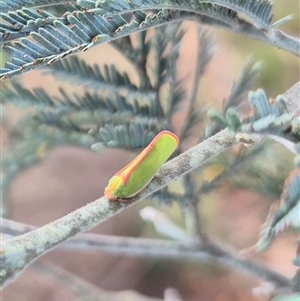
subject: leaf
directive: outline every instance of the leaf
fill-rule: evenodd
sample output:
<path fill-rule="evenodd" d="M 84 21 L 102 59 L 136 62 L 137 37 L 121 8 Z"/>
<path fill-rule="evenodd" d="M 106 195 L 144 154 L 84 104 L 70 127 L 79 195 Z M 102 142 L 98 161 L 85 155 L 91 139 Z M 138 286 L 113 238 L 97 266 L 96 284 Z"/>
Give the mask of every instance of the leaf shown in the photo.
<path fill-rule="evenodd" d="M 100 1 L 96 0 L 81 0 L 78 2 L 81 6 L 85 6 L 92 9 L 96 12 L 106 15 L 114 15 L 120 13 L 130 12 L 138 10 L 165 9 L 179 10 L 200 13 L 207 7 L 214 6 L 222 7 L 244 15 L 254 23 L 259 28 L 267 28 L 270 26 L 272 19 L 272 9 L 273 5 L 271 1 L 267 0 L 258 0 L 254 1 L 250 0 L 207 0 L 203 1 L 173 0 L 164 1 L 160 2 L 155 0 L 141 1 L 113 0 Z"/>
<path fill-rule="evenodd" d="M 192 240 L 191 239 L 188 235 L 184 229 L 177 225 L 166 216 L 166 215 L 152 207 L 149 206 L 144 208 L 140 211 L 140 216 L 146 221 L 152 222 L 154 226 L 157 233 L 168 238 L 180 241 L 190 242 Z"/>
<path fill-rule="evenodd" d="M 198 51 L 197 55 L 196 72 L 193 85 L 189 106 L 183 127 L 181 131 L 180 138 L 181 142 L 191 134 L 191 131 L 197 123 L 204 120 L 206 111 L 206 109 L 199 110 L 196 106 L 197 101 L 199 92 L 200 81 L 207 67 L 213 56 L 214 52 L 214 38 L 207 32 L 200 32 L 199 35 Z"/>
<path fill-rule="evenodd" d="M 282 192 L 280 204 L 275 207 L 271 207 L 269 214 L 263 227 L 261 233 L 261 237 L 256 245 L 256 251 L 259 252 L 264 251 L 271 244 L 275 237 L 288 228 L 299 229 L 300 227 L 300 220 L 299 216 L 300 208 L 300 166 L 297 166 L 288 177 L 285 182 L 283 192 Z"/>
<path fill-rule="evenodd" d="M 3 49 L 13 57 L 11 62 L 7 62 L 3 68 L 0 68 L 0 79 L 5 79 L 12 78 L 33 69 L 52 64 L 64 58 L 69 55 L 82 51 L 86 51 L 93 46 L 119 38 L 123 37 L 135 32 L 166 23 L 166 19 L 169 15 L 169 21 L 178 19 L 182 16 L 180 12 L 175 15 L 171 12 L 167 12 L 163 17 L 161 12 L 151 15 L 150 20 L 146 13 L 139 11 L 132 15 L 129 21 L 122 16 L 116 16 L 107 18 L 90 12 L 77 9 L 70 12 L 66 12 L 62 18 L 57 18 L 50 24 L 39 26 L 38 31 L 30 31 L 30 36 L 22 39 L 18 42 L 4 44 Z M 7 33 L 6 31 L 1 35 L 10 35 L 9 29 Z"/>
<path fill-rule="evenodd" d="M 114 148 L 120 148 L 130 150 L 139 150 L 146 147 L 159 132 L 165 129 L 168 130 L 172 130 L 169 128 L 164 128 L 158 124 L 152 124 L 150 125 L 138 123 L 128 124 L 114 125 L 108 124 L 103 127 L 99 129 L 98 133 L 94 133 L 93 136 L 96 137 L 99 142 L 92 146 L 96 151 L 101 145 Z"/>
<path fill-rule="evenodd" d="M 47 5 L 53 5 L 63 3 L 66 1 L 48 0 L 15 0 L 11 1 L 5 0 L 1 0 L 0 3 L 0 8 L 1 12 L 5 12 L 22 8 L 24 6 L 29 7 Z"/>
<path fill-rule="evenodd" d="M 62 80 L 70 82 L 70 83 L 79 85 L 86 86 L 99 90 L 109 91 L 111 93 L 117 91 L 123 92 L 121 91 L 129 92 L 133 94 L 137 94 L 139 88 L 133 83 L 132 83 L 127 72 L 121 73 L 118 71 L 115 65 L 104 65 L 101 69 L 96 63 L 92 66 L 88 65 L 84 60 L 80 60 L 77 56 L 73 56 L 57 62 L 50 68 L 45 71 L 46 74 L 50 73 Z"/>
<path fill-rule="evenodd" d="M 240 73 L 238 78 L 234 83 L 231 91 L 230 94 L 226 100 L 224 104 L 223 111 L 226 112 L 228 108 L 232 106 L 236 106 L 240 103 L 242 99 L 241 96 L 246 92 L 247 92 L 253 83 L 253 80 L 257 74 L 260 70 L 260 63 L 258 62 L 254 63 L 254 62 L 251 57 L 249 57 Z"/>
<path fill-rule="evenodd" d="M 213 121 L 213 124 L 210 124 L 205 133 L 205 138 L 207 138 L 224 128 L 228 126 L 233 127 L 233 129 L 240 123 L 238 119 L 243 120 L 243 113 L 239 107 L 239 106 L 243 101 L 243 94 L 246 93 L 249 88 L 252 84 L 255 76 L 259 70 L 259 62 L 254 63 L 250 56 L 246 62 L 241 70 L 238 78 L 233 84 L 230 94 L 227 99 L 223 101 L 223 106 L 222 110 L 223 114 L 212 108 L 208 110 L 207 116 Z M 235 109 L 239 111 L 226 114 L 229 107 L 231 111 L 233 107 Z M 234 120 L 226 120 L 227 117 L 232 117 Z"/>
<path fill-rule="evenodd" d="M 300 299 L 300 293 L 279 293 L 281 294 L 276 294 L 272 299 L 271 297 L 270 301 L 299 301 Z"/>
<path fill-rule="evenodd" d="M 67 27 L 68 21 L 66 17 L 58 17 L 51 13 L 46 11 L 47 10 L 22 8 L 22 9 L 12 12 L 5 13 L 1 10 L 0 17 L 7 22 L 0 22 L 0 31 L 3 35 L 0 35 L 0 44 L 29 36 L 33 32 L 37 33 L 41 28 L 45 28 L 48 26 L 53 25 L 58 21 L 62 23 L 60 25 L 64 32 L 68 34 L 73 36 L 79 43 L 83 41 L 77 39 Z M 37 49 L 39 53 L 39 51 L 35 45 L 29 40 L 23 40 L 27 47 L 28 54 L 32 55 Z M 68 3 L 66 3 L 62 6 L 65 12 L 70 12 L 80 10 L 78 6 Z M 21 47 L 20 43 L 16 42 L 14 46 L 19 49 Z"/>
<path fill-rule="evenodd" d="M 3 201 L 9 201 L 9 187 L 13 180 L 24 170 L 32 166 L 37 164 L 46 157 L 47 154 L 55 147 L 63 145 L 71 145 L 89 148 L 95 140 L 86 134 L 79 134 L 75 132 L 67 133 L 56 128 L 55 130 L 50 130 L 40 126 L 37 122 L 33 121 L 31 116 L 28 116 L 20 121 L 17 127 L 20 133 L 16 138 L 11 140 L 8 146 L 3 151 L 1 178 L 0 188 L 3 195 Z M 23 133 L 19 130 L 22 128 L 27 130 Z"/>
<path fill-rule="evenodd" d="M 266 136 L 270 136 L 276 140 L 276 137 L 283 138 L 293 142 L 300 141 L 300 117 L 297 116 L 293 118 L 288 112 L 286 105 L 287 101 L 282 95 L 278 95 L 276 99 L 269 101 L 264 90 L 260 89 L 256 91 L 250 91 L 248 95 L 248 101 L 252 110 L 246 116 L 239 107 L 229 107 L 223 115 L 222 115 L 212 108 L 208 113 L 209 117 L 216 122 L 219 127 L 226 125 L 227 127 L 236 132 L 249 133 L 255 133 Z"/>
<path fill-rule="evenodd" d="M 300 268 L 300 238 L 299 236 L 297 243 L 297 247 L 296 256 L 293 262 L 294 264 L 295 265 Z"/>
<path fill-rule="evenodd" d="M 156 102 L 152 101 L 153 93 L 141 93 L 125 97 L 117 94 L 112 94 L 111 97 L 102 97 L 96 93 L 85 91 L 84 95 L 80 96 L 74 93 L 72 96 L 69 96 L 65 89 L 59 87 L 60 97 L 53 97 L 47 93 L 43 88 L 36 88 L 31 91 L 18 82 L 14 81 L 12 83 L 12 87 L 6 86 L 2 89 L 1 103 L 8 104 L 8 103 L 26 107 L 29 106 L 44 110 L 47 109 L 56 110 L 59 114 L 64 113 L 78 111 L 88 111 L 97 114 L 100 123 L 103 117 L 103 121 L 115 118 L 120 118 L 120 120 L 127 120 L 134 117 L 143 116 L 153 118 L 162 118 L 163 116 L 157 107 Z M 112 115 L 116 113 L 116 117 Z"/>

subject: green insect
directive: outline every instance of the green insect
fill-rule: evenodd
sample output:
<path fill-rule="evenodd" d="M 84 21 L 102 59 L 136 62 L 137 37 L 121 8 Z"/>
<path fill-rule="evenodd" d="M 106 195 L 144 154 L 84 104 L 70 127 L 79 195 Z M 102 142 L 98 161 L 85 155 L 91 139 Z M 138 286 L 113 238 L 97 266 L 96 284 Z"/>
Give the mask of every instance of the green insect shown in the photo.
<path fill-rule="evenodd" d="M 141 153 L 127 165 L 115 174 L 109 181 L 104 193 L 107 198 L 112 201 L 126 199 L 134 196 L 140 192 L 151 180 L 160 168 L 177 148 L 179 141 L 178 137 L 174 133 L 167 131 L 161 131 Z"/>

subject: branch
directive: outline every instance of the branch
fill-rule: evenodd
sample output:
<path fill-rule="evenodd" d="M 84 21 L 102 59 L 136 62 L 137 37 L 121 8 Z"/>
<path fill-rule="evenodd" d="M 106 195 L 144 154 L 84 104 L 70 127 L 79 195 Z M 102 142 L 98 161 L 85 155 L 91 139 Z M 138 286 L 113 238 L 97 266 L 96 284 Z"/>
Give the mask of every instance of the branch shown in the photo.
<path fill-rule="evenodd" d="M 287 99 L 288 100 L 287 103 L 286 102 L 288 112 L 293 116 L 300 114 L 299 96 L 300 94 L 300 81 L 295 84 L 288 90 L 283 94 Z"/>
<path fill-rule="evenodd" d="M 223 15 L 231 15 L 232 19 L 238 14 L 245 15 L 256 27 L 268 30 L 272 21 L 272 7 L 273 5 L 271 1 L 257 0 L 254 2 L 251 0 L 200 0 L 191 2 L 183 0 L 177 0 L 155 1 L 154 0 L 142 1 L 112 0 L 101 1 L 93 0 L 79 0 L 79 5 L 89 8 L 93 11 L 102 14 L 106 16 L 115 15 L 119 13 L 130 13 L 140 10 L 176 10 L 185 11 L 200 14 L 210 12 L 210 13 L 218 11 L 220 20 Z"/>
<path fill-rule="evenodd" d="M 227 249 L 214 242 L 209 241 L 199 249 L 199 244 L 189 243 L 178 243 L 165 240 L 121 237 L 92 234 L 81 234 L 80 236 L 73 238 L 59 247 L 73 251 L 93 251 L 106 252 L 110 254 L 117 254 L 119 255 L 149 257 L 157 259 L 164 259 L 202 261 L 214 263 L 218 262 L 227 267 L 238 269 L 247 273 L 274 283 L 280 287 L 292 287 L 290 279 L 272 270 L 260 262 L 256 262 L 251 260 L 244 260 L 237 257 L 238 251 L 231 248 Z M 25 231 L 29 231 L 37 228 L 31 226 L 3 219 L 3 233 L 15 235 L 19 235 Z"/>
<path fill-rule="evenodd" d="M 193 237 L 194 241 L 200 245 L 205 245 L 207 242 L 207 237 L 205 233 L 202 229 L 202 225 L 198 207 L 198 203 L 199 203 L 197 199 L 190 199 L 188 204 L 186 206 L 185 211 L 186 229 L 190 236 Z"/>
<path fill-rule="evenodd" d="M 40 262 L 36 262 L 33 266 L 33 268 L 44 274 L 53 278 L 60 283 L 64 285 L 69 288 L 76 293 L 76 300 L 110 301 L 122 301 L 126 300 L 135 301 L 163 301 L 162 299 L 154 298 L 143 295 L 134 291 L 129 290 L 125 291 L 113 292 L 106 291 L 88 282 L 76 275 L 72 273 L 54 265 L 49 263 Z"/>
<path fill-rule="evenodd" d="M 166 163 L 145 189 L 135 197 L 131 199 L 126 203 L 112 202 L 103 197 L 78 209 L 67 215 L 38 229 L 3 242 L 1 253 L 1 286 L 7 283 L 15 277 L 19 275 L 21 271 L 33 261 L 40 256 L 66 240 L 81 232 L 86 231 L 122 211 L 136 202 L 148 197 L 152 194 L 168 184 L 203 164 L 226 150 L 236 144 L 235 134 L 226 129 L 197 145 L 175 158 Z M 235 263 L 238 259 L 233 256 L 227 258 L 217 247 L 210 250 L 214 254 L 226 259 L 230 262 Z M 295 91 L 299 85 L 295 85 L 286 92 L 286 95 L 295 95 Z M 250 266 L 254 263 L 250 262 Z"/>
<path fill-rule="evenodd" d="M 182 11 L 165 10 L 160 11 L 155 14 L 146 14 L 141 11 L 136 12 L 131 22 L 127 23 L 125 19 L 120 16 L 115 16 L 108 20 L 101 16 L 90 12 L 74 11 L 65 15 L 62 19 L 53 21 L 53 26 L 48 25 L 40 28 L 39 32 L 31 31 L 30 36 L 12 44 L 7 43 L 2 47 L 13 57 L 11 62 L 7 62 L 4 68 L 0 68 L 0 80 L 11 78 L 42 66 L 51 65 L 69 55 L 74 54 L 80 51 L 85 51 L 99 44 L 110 42 L 137 32 L 172 22 L 176 22 L 184 20 L 190 20 L 209 25 L 215 26 L 233 32 L 242 34 L 290 52 L 299 57 L 300 55 L 300 42 L 299 38 L 290 36 L 281 31 L 271 28 L 266 32 L 241 19 L 225 16 L 218 21 L 217 15 L 201 11 L 203 15 Z M 5 34 L 4 37 L 9 37 L 9 34 Z M 105 23 L 105 30 L 102 29 Z"/>
<path fill-rule="evenodd" d="M 81 232 L 88 230 L 118 213 L 135 203 L 149 196 L 168 184 L 199 166 L 208 160 L 220 154 L 235 144 L 235 134 L 227 130 L 224 130 L 219 133 L 190 149 L 184 153 L 165 164 L 145 189 L 137 196 L 129 200 L 125 203 L 111 202 L 107 198 L 103 197 L 78 209 L 67 215 L 38 229 L 12 239 L 3 242 L 2 259 L 1 285 L 3 285 L 15 277 L 29 264 L 38 257 L 47 252 L 62 242 Z"/>
<path fill-rule="evenodd" d="M 241 19 L 233 24 L 231 23 L 219 22 L 210 17 L 190 14 L 190 19 L 198 23 L 210 25 L 215 26 L 228 31 L 241 34 L 252 38 L 287 51 L 293 54 L 298 57 L 300 57 L 300 39 L 287 34 L 282 31 L 271 28 L 267 34 L 265 32 L 257 28 L 251 24 Z"/>

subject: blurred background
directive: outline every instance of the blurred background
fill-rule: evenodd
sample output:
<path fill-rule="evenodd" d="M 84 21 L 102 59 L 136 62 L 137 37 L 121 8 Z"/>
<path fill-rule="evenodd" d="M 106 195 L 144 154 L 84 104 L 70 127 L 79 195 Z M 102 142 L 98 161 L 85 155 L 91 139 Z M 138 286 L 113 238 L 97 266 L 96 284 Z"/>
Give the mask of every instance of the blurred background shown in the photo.
<path fill-rule="evenodd" d="M 2 298 L 6 301 L 66 301 L 77 300 L 72 286 L 53 274 L 49 274 L 43 264 L 53 264 L 75 274 L 96 287 L 112 291 L 135 290 L 145 295 L 162 298 L 166 288 L 175 287 L 185 301 L 236 301 L 269 300 L 267 295 L 255 288 L 268 285 L 244 273 L 214 264 L 168 260 L 158 260 L 111 255 L 104 253 L 55 250 L 42 257 L 39 261 L 41 265 L 32 265 L 19 278 L 4 289 Z M 39 165 L 31 167 L 20 174 L 13 183 L 10 190 L 10 219 L 36 226 L 41 226 L 70 212 L 103 195 L 103 190 L 111 176 L 133 158 L 136 154 L 114 149 L 106 149 L 99 153 L 75 147 L 60 147 L 51 151 Z M 229 93 L 247 57 L 252 53 L 253 59 L 263 61 L 263 68 L 257 80 L 255 89 L 260 87 L 264 89 L 269 97 L 275 97 L 289 88 L 299 80 L 299 59 L 286 52 L 243 36 L 209 28 L 209 32 L 215 39 L 217 48 L 215 54 L 202 79 L 199 97 L 201 103 L 220 108 L 224 99 Z M 236 188 L 233 184 L 228 183 L 206 195 L 201 204 L 200 211 L 205 231 L 211 235 L 240 249 L 251 246 L 257 241 L 260 230 L 274 197 L 243 189 Z M 184 227 L 184 216 L 179 205 L 160 206 L 157 202 L 144 200 L 97 227 L 90 232 L 113 235 L 136 237 L 161 238 L 151 223 L 144 222 L 138 213 L 146 206 L 152 206 L 168 215 L 172 221 Z M 292 277 L 297 269 L 292 263 L 296 250 L 296 234 L 291 232 L 278 237 L 268 251 L 256 256 L 275 270 L 288 276 Z M 180 52 L 180 70 L 187 86 L 191 85 L 195 69 L 196 55 L 197 26 L 189 21 L 182 25 L 187 30 Z M 103 44 L 77 56 L 89 63 L 108 64 L 118 62 L 119 70 L 130 72 L 131 67 L 111 45 Z M 281 27 L 283 31 L 295 36 L 299 36 L 299 0 L 274 0 L 274 21 L 288 14 L 293 14 L 293 20 Z M 49 76 L 43 76 L 41 70 L 36 70 L 23 75 L 20 79 L 28 88 L 42 87 L 53 94 L 57 93 L 59 85 L 68 88 L 64 82 L 60 82 Z M 288 174 L 292 168 L 293 155 L 277 144 L 272 153 L 266 153 L 267 167 L 278 173 L 278 157 L 285 164 L 281 168 L 283 174 Z M 26 110 L 6 105 L 5 110 L 6 114 L 12 122 L 17 122 Z M 179 130 L 187 109 L 184 103 L 176 116 L 175 123 Z M 203 177 L 212 178 L 218 173 L 217 167 L 205 171 Z M 5 148 L 8 138 L 4 129 L 2 133 L 2 147 Z M 190 139 L 188 147 L 194 144 L 194 140 Z"/>

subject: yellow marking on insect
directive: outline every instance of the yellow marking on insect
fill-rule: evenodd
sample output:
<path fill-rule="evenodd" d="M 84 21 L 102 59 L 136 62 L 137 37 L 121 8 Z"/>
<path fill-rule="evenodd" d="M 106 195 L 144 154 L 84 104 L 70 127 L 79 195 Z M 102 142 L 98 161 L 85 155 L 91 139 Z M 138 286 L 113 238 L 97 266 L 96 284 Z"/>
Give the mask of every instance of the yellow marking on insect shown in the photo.
<path fill-rule="evenodd" d="M 178 137 L 174 133 L 167 131 L 161 131 L 141 153 L 128 164 L 114 175 L 110 180 L 104 192 L 105 196 L 110 200 L 126 199 L 134 196 L 142 190 L 152 179 L 160 168 L 177 148 L 179 141 Z"/>

